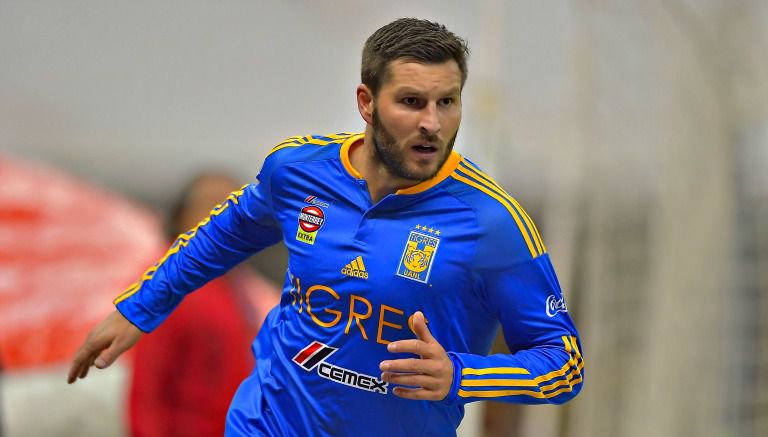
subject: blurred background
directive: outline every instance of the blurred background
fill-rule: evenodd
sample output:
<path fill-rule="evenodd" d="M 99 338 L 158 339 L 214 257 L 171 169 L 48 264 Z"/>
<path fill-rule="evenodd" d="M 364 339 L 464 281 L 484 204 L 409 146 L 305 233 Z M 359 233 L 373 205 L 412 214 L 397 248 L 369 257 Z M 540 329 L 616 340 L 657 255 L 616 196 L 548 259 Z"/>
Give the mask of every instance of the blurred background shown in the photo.
<path fill-rule="evenodd" d="M 457 149 L 484 168 L 521 202 L 539 224 L 582 337 L 587 372 L 584 389 L 574 401 L 562 407 L 524 407 L 491 403 L 473 404 L 459 433 L 464 436 L 608 437 L 621 436 L 768 436 L 768 2 L 759 0 L 533 1 L 233 1 L 0 0 L 0 378 L 0 436 L 126 435 L 130 359 L 68 387 L 65 382 L 69 356 L 91 325 L 111 310 L 110 301 L 164 251 L 161 217 L 187 180 L 205 168 L 227 168 L 246 182 L 253 180 L 271 146 L 292 135 L 363 130 L 354 102 L 362 43 L 378 27 L 403 15 L 437 20 L 468 39 L 472 51 Z M 281 254 L 252 261 L 267 278 L 280 281 Z"/>

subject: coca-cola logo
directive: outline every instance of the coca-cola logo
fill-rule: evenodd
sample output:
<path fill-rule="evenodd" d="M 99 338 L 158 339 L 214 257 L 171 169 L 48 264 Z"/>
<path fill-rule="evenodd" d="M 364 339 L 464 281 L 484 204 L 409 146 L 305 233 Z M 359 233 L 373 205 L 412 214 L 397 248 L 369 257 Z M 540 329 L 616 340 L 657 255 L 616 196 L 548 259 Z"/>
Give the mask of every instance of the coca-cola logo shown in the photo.
<path fill-rule="evenodd" d="M 559 312 L 568 312 L 566 305 L 564 297 L 562 297 L 559 299 L 554 295 L 549 295 L 546 301 L 546 313 L 549 317 L 553 317 Z"/>

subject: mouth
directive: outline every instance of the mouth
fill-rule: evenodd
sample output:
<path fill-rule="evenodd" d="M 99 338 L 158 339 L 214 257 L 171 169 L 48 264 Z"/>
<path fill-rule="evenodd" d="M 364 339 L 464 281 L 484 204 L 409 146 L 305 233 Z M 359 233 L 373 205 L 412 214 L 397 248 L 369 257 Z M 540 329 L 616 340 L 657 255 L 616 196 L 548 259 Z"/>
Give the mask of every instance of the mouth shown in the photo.
<path fill-rule="evenodd" d="M 430 144 L 418 144 L 411 146 L 412 150 L 420 154 L 427 155 L 433 154 L 437 152 L 438 148 L 434 145 Z"/>

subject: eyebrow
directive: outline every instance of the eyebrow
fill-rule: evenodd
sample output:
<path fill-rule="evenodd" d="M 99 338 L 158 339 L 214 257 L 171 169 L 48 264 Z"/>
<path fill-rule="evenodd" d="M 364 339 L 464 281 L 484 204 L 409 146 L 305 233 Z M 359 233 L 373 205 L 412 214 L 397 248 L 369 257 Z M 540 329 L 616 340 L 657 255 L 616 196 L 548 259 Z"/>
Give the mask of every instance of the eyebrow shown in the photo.
<path fill-rule="evenodd" d="M 406 85 L 396 90 L 396 94 L 424 94 L 423 91 Z M 442 94 L 448 95 L 459 94 L 461 89 L 458 87 L 451 87 L 447 92 Z"/>

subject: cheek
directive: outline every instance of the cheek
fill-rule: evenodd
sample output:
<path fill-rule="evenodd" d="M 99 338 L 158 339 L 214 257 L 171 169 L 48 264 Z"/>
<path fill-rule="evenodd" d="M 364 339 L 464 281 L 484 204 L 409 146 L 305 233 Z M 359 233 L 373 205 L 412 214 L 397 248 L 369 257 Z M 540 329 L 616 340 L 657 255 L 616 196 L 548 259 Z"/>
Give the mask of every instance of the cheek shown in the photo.
<path fill-rule="evenodd" d="M 461 108 L 456 108 L 456 109 L 448 112 L 444 118 L 442 123 L 448 130 L 453 131 L 457 130 L 461 121 L 462 114 L 461 113 Z"/>
<path fill-rule="evenodd" d="M 412 135 L 414 130 L 418 131 L 418 118 L 413 111 L 394 111 L 389 111 L 385 114 L 380 114 L 380 118 L 384 126 L 394 137 L 399 138 Z"/>

